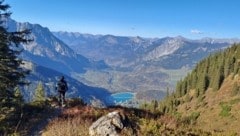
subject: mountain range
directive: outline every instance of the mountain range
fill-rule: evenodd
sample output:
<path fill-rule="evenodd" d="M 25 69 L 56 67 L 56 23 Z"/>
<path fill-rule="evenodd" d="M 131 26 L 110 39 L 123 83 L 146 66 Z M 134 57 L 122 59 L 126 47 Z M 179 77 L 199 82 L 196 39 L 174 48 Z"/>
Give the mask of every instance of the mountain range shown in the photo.
<path fill-rule="evenodd" d="M 173 89 L 177 80 L 186 75 L 188 71 L 192 69 L 198 61 L 212 53 L 229 47 L 232 43 L 239 42 L 239 39 L 218 39 L 206 38 L 198 40 L 192 40 L 180 36 L 176 37 L 154 38 L 133 37 L 106 35 L 99 35 L 83 34 L 75 32 L 51 32 L 49 29 L 38 24 L 24 23 L 20 23 L 10 19 L 6 23 L 8 31 L 16 31 L 26 29 L 30 29 L 32 33 L 29 36 L 35 40 L 28 44 L 23 44 L 22 47 L 24 50 L 21 56 L 23 59 L 31 62 L 40 67 L 41 71 L 49 71 L 45 69 L 51 69 L 58 72 L 55 76 L 48 77 L 47 73 L 41 75 L 56 80 L 56 75 L 65 75 L 71 78 L 71 82 L 78 82 L 94 88 L 104 88 L 108 93 L 121 92 L 135 92 L 144 96 L 148 94 L 147 91 L 156 92 L 160 92 L 160 94 L 164 94 L 168 88 Z M 97 95 L 96 89 L 89 88 L 87 89 L 93 97 L 95 93 L 101 100 L 103 95 Z"/>
<path fill-rule="evenodd" d="M 114 92 L 128 91 L 133 92 L 138 92 L 138 93 L 146 96 L 152 93 L 146 93 L 150 91 L 166 92 L 167 88 L 173 90 L 177 80 L 179 80 L 183 77 L 202 59 L 210 54 L 224 49 L 235 43 L 240 42 L 240 39 L 222 39 L 206 38 L 195 40 L 188 39 L 180 36 L 176 37 L 150 38 L 120 36 L 106 35 L 99 35 L 83 34 L 76 32 L 53 32 L 53 34 L 67 44 L 78 53 L 90 59 L 97 60 L 102 60 L 113 69 L 109 70 L 101 71 L 89 71 L 81 75 L 87 82 L 85 82 L 95 86 L 100 86 Z"/>
<path fill-rule="evenodd" d="M 240 39 L 221 39 L 205 38 L 198 40 L 193 40 L 185 38 L 180 36 L 176 37 L 154 38 L 130 37 L 117 36 L 109 35 L 97 35 L 85 34 L 69 32 L 53 32 L 53 34 L 67 44 L 78 53 L 88 58 L 96 60 L 103 60 L 111 66 L 120 67 L 129 67 L 134 66 L 145 63 L 149 63 L 154 64 L 167 69 L 178 69 L 184 67 L 192 67 L 202 58 L 210 53 L 223 49 L 234 43 L 240 42 Z"/>

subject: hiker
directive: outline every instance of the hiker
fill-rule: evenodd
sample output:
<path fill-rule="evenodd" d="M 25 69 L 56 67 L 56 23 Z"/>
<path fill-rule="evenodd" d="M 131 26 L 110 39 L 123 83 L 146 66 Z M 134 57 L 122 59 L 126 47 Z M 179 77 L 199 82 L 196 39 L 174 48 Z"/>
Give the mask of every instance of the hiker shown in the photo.
<path fill-rule="evenodd" d="M 57 91 L 58 91 L 59 98 L 59 102 L 62 106 L 65 101 L 65 94 L 68 89 L 67 83 L 64 79 L 64 75 L 63 77 L 62 75 L 56 86 Z"/>

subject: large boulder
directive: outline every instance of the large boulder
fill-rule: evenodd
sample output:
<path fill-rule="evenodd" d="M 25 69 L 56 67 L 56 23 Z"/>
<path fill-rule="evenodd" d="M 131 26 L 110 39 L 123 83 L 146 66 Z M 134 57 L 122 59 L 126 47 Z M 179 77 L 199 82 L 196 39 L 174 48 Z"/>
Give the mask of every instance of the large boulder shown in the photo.
<path fill-rule="evenodd" d="M 110 113 L 100 118 L 90 126 L 89 131 L 90 136 L 118 136 L 118 134 L 125 126 L 126 119 L 124 115 L 120 114 L 120 112 L 119 111 L 115 111 Z"/>

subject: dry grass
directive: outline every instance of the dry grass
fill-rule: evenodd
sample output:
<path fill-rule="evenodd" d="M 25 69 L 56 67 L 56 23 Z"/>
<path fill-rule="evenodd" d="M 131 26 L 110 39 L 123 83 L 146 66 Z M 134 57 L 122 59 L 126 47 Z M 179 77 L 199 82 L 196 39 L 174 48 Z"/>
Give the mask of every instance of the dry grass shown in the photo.
<path fill-rule="evenodd" d="M 63 111 L 62 115 L 52 121 L 46 128 L 43 134 L 43 136 L 88 136 L 88 129 L 92 123 L 94 121 L 99 117 L 103 115 L 104 113 L 104 111 L 99 111 L 101 110 L 96 109 L 86 106 L 81 107 L 77 106 L 78 107 L 70 108 L 69 108 Z"/>
<path fill-rule="evenodd" d="M 88 129 L 92 123 L 102 116 L 105 115 L 110 112 L 117 110 L 122 114 L 126 115 L 127 117 L 128 122 L 124 129 L 122 130 L 120 135 L 123 136 L 131 136 L 135 134 L 141 134 L 139 130 L 138 122 L 140 121 L 140 118 L 153 119 L 159 117 L 149 112 L 138 109 L 127 108 L 119 107 L 114 107 L 103 109 L 97 109 L 92 107 L 86 106 L 76 106 L 74 107 L 65 109 L 60 116 L 50 122 L 47 126 L 42 135 L 45 136 L 87 136 L 89 131 Z"/>
<path fill-rule="evenodd" d="M 178 107 L 178 112 L 180 112 L 182 116 L 187 116 L 193 112 L 197 112 L 201 113 L 197 120 L 196 124 L 193 125 L 192 128 L 196 128 L 201 129 L 205 131 L 209 131 L 213 133 L 218 133 L 222 135 L 240 135 L 240 131 L 239 130 L 240 126 L 239 121 L 240 123 L 240 111 L 239 113 L 240 105 L 240 95 L 232 96 L 232 87 L 234 82 L 236 82 L 240 83 L 240 78 L 237 76 L 234 77 L 230 76 L 224 80 L 224 82 L 221 87 L 219 91 L 213 91 L 210 89 L 205 93 L 202 100 L 200 102 L 199 100 L 194 98 L 189 102 L 187 102 L 183 104 Z M 227 107 L 231 107 L 230 111 L 226 108 Z M 225 107 L 222 105 L 224 103 Z"/>
<path fill-rule="evenodd" d="M 77 107 L 69 108 L 63 111 L 62 115 L 52 121 L 46 128 L 42 136 L 88 136 L 88 129 L 93 122 L 103 115 L 116 110 L 120 111 L 120 113 L 127 116 L 128 124 L 120 133 L 121 136 L 145 136 L 178 135 L 210 135 L 210 133 L 201 131 L 202 130 L 181 127 L 176 119 L 172 116 L 168 115 L 160 116 L 160 114 L 154 114 L 150 112 L 144 110 L 128 108 L 119 107 L 115 107 L 104 109 L 97 109 L 86 106 L 81 107 Z"/>
<path fill-rule="evenodd" d="M 88 129 L 91 124 L 92 123 L 86 120 L 85 121 L 80 118 L 74 118 L 58 119 L 60 118 L 56 119 L 48 125 L 46 132 L 45 132 L 41 135 L 46 136 L 88 136 Z"/>

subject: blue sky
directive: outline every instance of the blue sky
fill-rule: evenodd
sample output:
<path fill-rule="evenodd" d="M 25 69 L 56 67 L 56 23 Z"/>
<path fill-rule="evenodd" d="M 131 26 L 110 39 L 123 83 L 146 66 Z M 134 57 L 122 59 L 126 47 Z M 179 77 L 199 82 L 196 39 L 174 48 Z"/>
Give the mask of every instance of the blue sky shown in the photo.
<path fill-rule="evenodd" d="M 97 34 L 110 34 L 124 36 L 158 37 L 173 36 L 178 36 L 180 35 L 188 38 L 197 39 L 204 37 L 225 38 L 240 38 L 240 0 L 5 0 L 11 7 L 10 11 L 13 12 L 12 17 L 15 21 L 36 23 L 48 28 L 52 31 L 66 31 L 86 33 Z"/>

